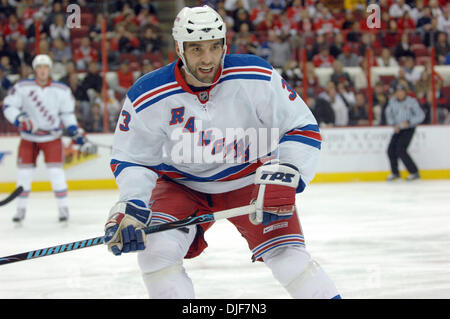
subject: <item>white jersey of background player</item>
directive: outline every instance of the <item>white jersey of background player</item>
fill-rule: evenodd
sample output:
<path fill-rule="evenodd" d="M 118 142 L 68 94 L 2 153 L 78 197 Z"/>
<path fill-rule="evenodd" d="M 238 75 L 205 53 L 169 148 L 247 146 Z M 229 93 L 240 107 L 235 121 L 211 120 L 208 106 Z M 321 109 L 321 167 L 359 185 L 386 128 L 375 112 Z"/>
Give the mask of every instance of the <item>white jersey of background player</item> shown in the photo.
<path fill-rule="evenodd" d="M 18 153 L 18 171 L 17 184 L 22 186 L 24 190 L 18 200 L 18 210 L 12 221 L 20 222 L 25 216 L 27 201 L 31 188 L 32 179 L 38 155 L 41 151 L 44 156 L 50 181 L 58 204 L 60 221 L 67 221 L 69 215 L 67 199 L 67 187 L 65 175 L 63 170 L 64 158 L 64 151 L 61 138 L 64 127 L 77 144 L 84 144 L 83 132 L 78 127 L 74 111 L 75 101 L 70 88 L 63 83 L 52 81 L 50 74 L 52 62 L 48 55 L 38 55 L 33 59 L 32 66 L 35 72 L 35 78 L 19 80 L 8 93 L 3 102 L 3 111 L 6 118 L 19 129 L 21 140 Z"/>
<path fill-rule="evenodd" d="M 246 239 L 252 252 L 253 260 L 264 261 L 274 275 L 294 298 L 334 298 L 339 296 L 334 284 L 305 250 L 303 236 L 295 209 L 295 192 L 301 192 L 314 176 L 321 140 L 316 121 L 306 105 L 282 77 L 263 59 L 250 55 L 226 55 L 225 26 L 220 16 L 211 7 L 183 8 L 175 19 L 173 33 L 179 60 L 140 78 L 128 91 L 115 134 L 111 164 L 120 192 L 119 202 L 112 208 L 105 229 L 106 242 L 113 253 L 119 256 L 122 252 L 139 251 L 138 260 L 150 298 L 194 298 L 193 284 L 182 266 L 183 258 L 193 258 L 206 247 L 201 229 L 191 226 L 187 232 L 176 230 L 152 234 L 146 238 L 141 229 L 152 222 L 165 222 L 188 217 L 194 209 L 205 212 L 246 205 L 255 199 L 257 210 L 255 214 L 229 219 Z M 278 161 L 269 161 L 262 165 L 260 159 L 277 156 Z M 230 129 L 249 133 L 229 135 Z M 210 227 L 201 225 L 204 232 Z"/>

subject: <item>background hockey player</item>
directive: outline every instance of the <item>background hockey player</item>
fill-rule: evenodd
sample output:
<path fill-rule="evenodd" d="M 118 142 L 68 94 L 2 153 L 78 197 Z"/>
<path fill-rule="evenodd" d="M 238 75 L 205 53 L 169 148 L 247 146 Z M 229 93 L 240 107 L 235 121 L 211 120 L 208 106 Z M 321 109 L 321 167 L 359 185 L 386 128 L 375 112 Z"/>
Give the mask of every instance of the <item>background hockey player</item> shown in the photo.
<path fill-rule="evenodd" d="M 128 91 L 115 132 L 111 164 L 120 192 L 119 202 L 113 206 L 105 226 L 106 243 L 114 255 L 138 251 L 138 261 L 150 298 L 195 298 L 193 284 L 182 266 L 183 259 L 197 257 L 207 246 L 203 235 L 212 224 L 152 234 L 146 237 L 141 229 L 148 224 L 179 220 L 193 214 L 198 215 L 246 205 L 253 201 L 257 206 L 256 214 L 228 219 L 247 241 L 254 261 L 263 261 L 271 270 L 274 276 L 294 298 L 340 298 L 335 285 L 305 249 L 303 234 L 295 207 L 295 198 L 313 178 L 320 148 L 321 138 L 316 121 L 306 105 L 296 93 L 266 61 L 253 55 L 226 55 L 225 26 L 220 16 L 210 7 L 183 8 L 174 21 L 173 34 L 179 59 L 175 62 L 141 77 Z M 258 135 L 258 141 L 228 138 L 225 133 L 230 128 L 249 130 L 253 128 L 260 132 L 277 128 L 276 146 L 271 148 L 271 140 Z M 195 154 L 199 147 L 204 155 L 217 156 L 215 161 L 195 161 Z M 266 154 L 248 151 L 255 144 L 268 146 Z M 177 158 L 180 142 L 184 160 Z M 265 155 L 277 159 L 260 162 Z M 186 138 L 181 142 L 176 137 L 179 132 Z M 223 161 L 231 156 L 234 161 Z"/>
<path fill-rule="evenodd" d="M 33 60 L 32 64 L 35 74 L 35 79 L 25 79 L 16 83 L 4 100 L 3 112 L 8 121 L 15 125 L 20 133 L 21 139 L 18 151 L 18 169 L 17 184 L 22 186 L 24 190 L 18 200 L 17 212 L 13 218 L 13 222 L 19 222 L 24 219 L 34 171 L 38 155 L 42 152 L 47 168 L 49 178 L 56 198 L 59 211 L 59 221 L 67 221 L 69 214 L 67 196 L 67 185 L 63 168 L 64 160 L 64 152 L 62 140 L 63 129 L 66 128 L 68 135 L 72 137 L 77 144 L 84 144 L 85 139 L 82 130 L 78 127 L 74 111 L 74 100 L 70 88 L 63 83 L 52 81 L 50 75 L 52 64 L 50 57 L 46 55 L 37 55 Z"/>

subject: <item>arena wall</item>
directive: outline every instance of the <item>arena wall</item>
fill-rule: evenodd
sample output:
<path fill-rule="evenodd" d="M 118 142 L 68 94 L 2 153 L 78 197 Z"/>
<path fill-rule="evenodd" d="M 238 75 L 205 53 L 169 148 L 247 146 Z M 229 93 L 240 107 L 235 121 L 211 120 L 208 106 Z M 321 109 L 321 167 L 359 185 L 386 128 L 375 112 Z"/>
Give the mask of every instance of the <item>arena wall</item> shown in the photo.
<path fill-rule="evenodd" d="M 316 176 L 313 182 L 343 182 L 366 181 L 383 181 L 389 173 L 389 165 L 386 152 L 392 131 L 392 127 L 375 127 L 321 128 L 323 141 L 320 159 Z M 104 146 L 112 145 L 113 134 L 89 134 L 88 138 L 99 146 L 87 148 L 85 152 L 79 152 L 75 146 L 70 145 L 70 140 L 65 139 L 66 149 L 66 159 L 65 170 L 70 190 L 107 189 L 115 189 L 116 185 L 109 164 L 110 149 Z M 450 125 L 424 125 L 419 126 L 409 148 L 409 152 L 416 161 L 423 179 L 450 179 Z M 17 151 L 19 136 L 0 137 L 0 192 L 10 192 L 15 188 Z M 45 168 L 44 159 L 40 155 L 34 178 L 32 189 L 38 191 L 46 191 L 51 190 Z M 401 163 L 402 176 L 407 175 Z"/>

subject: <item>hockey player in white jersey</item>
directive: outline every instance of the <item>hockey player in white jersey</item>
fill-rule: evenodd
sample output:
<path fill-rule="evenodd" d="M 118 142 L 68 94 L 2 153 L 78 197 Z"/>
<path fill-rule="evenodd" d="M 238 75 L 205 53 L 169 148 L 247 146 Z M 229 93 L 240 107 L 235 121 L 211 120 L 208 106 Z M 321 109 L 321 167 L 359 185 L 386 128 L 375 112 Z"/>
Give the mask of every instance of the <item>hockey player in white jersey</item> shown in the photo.
<path fill-rule="evenodd" d="M 158 233 L 145 236 L 142 229 L 152 223 L 162 223 L 183 219 L 193 214 L 198 215 L 248 205 L 251 201 L 256 204 L 256 213 L 228 219 L 247 241 L 254 261 L 263 261 L 293 298 L 341 298 L 335 285 L 307 251 L 295 204 L 296 193 L 301 193 L 314 176 L 321 144 L 320 132 L 313 116 L 303 101 L 281 76 L 264 59 L 251 55 L 227 55 L 225 26 L 219 14 L 208 6 L 182 9 L 175 19 L 173 33 L 178 57 L 177 61 L 141 77 L 128 91 L 115 132 L 111 164 L 120 193 L 119 201 L 112 208 L 105 226 L 105 242 L 114 255 L 137 251 L 140 269 L 150 298 L 195 298 L 193 284 L 183 267 L 183 259 L 197 257 L 207 246 L 203 234 L 210 228 L 211 223 Z"/>
<path fill-rule="evenodd" d="M 77 121 L 74 112 L 75 101 L 70 88 L 63 83 L 52 81 L 50 75 L 52 62 L 49 56 L 41 54 L 33 59 L 32 64 L 35 74 L 35 78 L 21 80 L 15 84 L 4 99 L 3 110 L 5 117 L 18 128 L 21 138 L 18 153 L 18 169 L 17 184 L 22 186 L 24 190 L 18 199 L 17 212 L 13 218 L 13 222 L 21 222 L 25 217 L 27 202 L 38 155 L 41 151 L 44 156 L 49 178 L 56 198 L 59 213 L 57 218 L 62 222 L 67 221 L 69 217 L 66 177 L 63 169 L 64 159 L 64 151 L 61 137 L 65 128 L 76 144 L 84 144 L 85 138 L 82 129 L 78 127 Z"/>

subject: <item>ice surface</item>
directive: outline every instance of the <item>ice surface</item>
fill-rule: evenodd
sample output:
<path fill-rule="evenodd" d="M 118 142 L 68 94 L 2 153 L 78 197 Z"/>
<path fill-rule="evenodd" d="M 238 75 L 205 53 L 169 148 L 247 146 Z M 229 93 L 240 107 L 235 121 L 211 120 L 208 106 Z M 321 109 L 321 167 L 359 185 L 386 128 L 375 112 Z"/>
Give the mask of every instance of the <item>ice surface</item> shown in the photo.
<path fill-rule="evenodd" d="M 311 184 L 297 201 L 308 250 L 334 281 L 344 298 L 450 298 L 450 180 L 437 181 L 357 183 Z M 108 252 L 105 246 L 97 246 L 71 252 L 0 266 L 0 298 L 147 298 L 146 291 L 143 285 L 135 254 L 116 257 Z M 0 257 L 103 235 L 103 226 L 109 210 L 117 198 L 117 191 L 71 191 L 69 195 L 71 219 L 68 226 L 64 228 L 58 223 L 56 204 L 51 192 L 35 192 L 30 195 L 28 212 L 22 228 L 15 227 L 11 220 L 15 210 L 15 202 L 0 208 Z M 218 221 L 205 235 L 210 246 L 197 258 L 185 261 L 185 266 L 194 283 L 197 298 L 289 298 L 288 294 L 273 278 L 270 270 L 261 263 L 252 263 L 246 242 L 228 221 Z M 1 199 L 7 194 L 0 194 Z"/>

